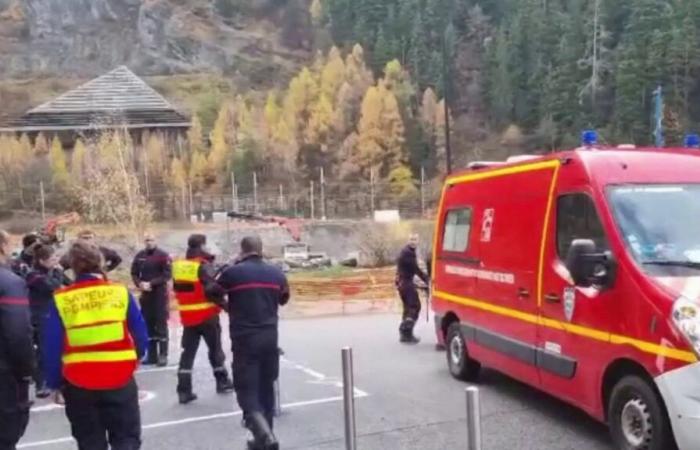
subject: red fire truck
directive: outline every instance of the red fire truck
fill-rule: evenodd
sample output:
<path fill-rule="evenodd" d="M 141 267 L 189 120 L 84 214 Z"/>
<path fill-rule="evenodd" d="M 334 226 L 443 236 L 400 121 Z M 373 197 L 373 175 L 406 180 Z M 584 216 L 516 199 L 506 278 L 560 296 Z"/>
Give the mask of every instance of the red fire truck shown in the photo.
<path fill-rule="evenodd" d="M 446 346 L 449 371 L 457 378 L 475 382 L 482 365 L 494 368 L 578 407 L 610 426 L 612 438 L 619 448 L 639 450 L 700 449 L 700 201 L 700 151 L 693 149 L 639 149 L 629 146 L 606 148 L 590 144 L 578 149 L 539 157 L 523 157 L 503 163 L 482 163 L 446 179 L 441 198 L 434 241 L 432 298 L 438 342 Z"/>

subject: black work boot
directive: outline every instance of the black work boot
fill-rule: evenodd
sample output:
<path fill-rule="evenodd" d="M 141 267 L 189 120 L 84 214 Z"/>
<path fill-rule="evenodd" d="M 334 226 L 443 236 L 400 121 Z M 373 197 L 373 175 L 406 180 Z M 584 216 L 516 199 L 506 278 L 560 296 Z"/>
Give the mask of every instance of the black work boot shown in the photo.
<path fill-rule="evenodd" d="M 192 380 L 191 373 L 178 373 L 178 381 L 177 390 L 179 403 L 184 405 L 189 403 L 197 399 L 197 395 L 192 392 Z"/>
<path fill-rule="evenodd" d="M 227 372 L 223 371 L 223 372 L 215 372 L 216 384 L 216 390 L 217 394 L 228 394 L 234 391 L 234 387 L 233 382 L 229 377 Z"/>
<path fill-rule="evenodd" d="M 415 336 L 414 336 L 412 331 L 401 331 L 400 336 L 400 342 L 406 344 L 410 344 L 414 345 L 419 343 L 420 339 Z"/>
<path fill-rule="evenodd" d="M 159 351 L 156 365 L 159 367 L 163 367 L 167 366 L 168 362 L 168 340 L 162 340 L 158 342 L 158 347 Z"/>
<path fill-rule="evenodd" d="M 279 450 L 279 444 L 268 423 L 262 413 L 258 412 L 247 414 L 246 421 L 246 425 L 253 435 L 254 439 L 253 441 L 248 441 L 248 450 Z"/>
<path fill-rule="evenodd" d="M 158 360 L 158 342 L 154 340 L 149 340 L 148 350 L 147 351 L 147 355 L 145 359 L 142 363 L 144 365 L 155 365 Z"/>

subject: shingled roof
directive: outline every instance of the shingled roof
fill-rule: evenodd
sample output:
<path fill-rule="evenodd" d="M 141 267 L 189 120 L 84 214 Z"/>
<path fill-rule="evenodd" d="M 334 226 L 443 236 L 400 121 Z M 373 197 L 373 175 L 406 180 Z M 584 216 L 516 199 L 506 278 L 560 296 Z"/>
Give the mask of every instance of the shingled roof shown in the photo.
<path fill-rule="evenodd" d="M 0 125 L 0 131 L 13 131 L 17 132 L 104 129 L 117 127 L 136 128 L 185 128 L 190 126 L 188 118 L 177 110 L 164 98 L 126 67 L 122 66 L 31 110 L 19 118 L 10 120 L 6 123 Z"/>

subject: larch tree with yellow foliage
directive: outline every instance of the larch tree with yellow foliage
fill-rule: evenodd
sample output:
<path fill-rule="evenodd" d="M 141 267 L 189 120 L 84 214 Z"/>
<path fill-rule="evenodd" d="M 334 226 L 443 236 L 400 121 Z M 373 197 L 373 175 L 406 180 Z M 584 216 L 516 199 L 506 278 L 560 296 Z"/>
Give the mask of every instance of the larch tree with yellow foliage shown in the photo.
<path fill-rule="evenodd" d="M 224 103 L 221 108 L 211 134 L 211 150 L 208 157 L 208 166 L 214 180 L 220 186 L 224 186 L 228 179 L 231 167 L 231 162 L 237 137 L 236 120 L 232 105 L 228 103 Z"/>
<path fill-rule="evenodd" d="M 380 81 L 376 86 L 369 89 L 362 103 L 361 116 L 358 128 L 358 141 L 355 154 L 356 164 L 363 176 L 368 177 L 371 168 L 380 178 L 386 178 L 392 170 L 400 166 L 404 156 L 404 127 L 399 108 L 398 102 L 394 94 Z"/>
<path fill-rule="evenodd" d="M 87 153 L 87 148 L 81 139 L 77 139 L 74 145 L 74 148 L 71 157 L 71 179 L 76 183 L 81 183 L 84 181 L 86 172 L 86 166 L 85 168 Z"/>
<path fill-rule="evenodd" d="M 66 156 L 63 146 L 60 140 L 57 136 L 54 136 L 51 145 L 51 149 L 49 155 L 50 164 L 52 173 L 52 182 L 54 189 L 65 190 L 68 186 L 70 182 L 70 176 L 67 165 Z"/>

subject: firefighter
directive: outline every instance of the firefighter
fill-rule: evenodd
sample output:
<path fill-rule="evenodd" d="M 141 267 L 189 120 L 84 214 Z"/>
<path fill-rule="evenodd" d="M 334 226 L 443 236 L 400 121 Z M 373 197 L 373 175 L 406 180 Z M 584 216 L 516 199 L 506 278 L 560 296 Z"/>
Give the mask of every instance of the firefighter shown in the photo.
<path fill-rule="evenodd" d="M 262 261 L 262 242 L 258 236 L 244 238 L 241 242 L 241 255 L 236 264 L 226 269 L 218 278 L 219 284 L 228 294 L 228 308 L 230 320 L 230 333 L 233 355 L 233 375 L 238 403 L 243 412 L 244 423 L 253 435 L 254 440 L 247 443 L 250 450 L 277 450 L 279 445 L 273 433 L 274 395 L 274 384 L 278 377 L 280 352 L 278 346 L 278 307 L 289 302 L 290 294 L 286 276 L 277 268 Z"/>
<path fill-rule="evenodd" d="M 134 283 L 141 291 L 140 306 L 147 325 L 149 337 L 149 345 L 147 355 L 144 364 L 152 365 L 156 364 L 161 367 L 166 366 L 168 361 L 169 334 L 168 329 L 169 308 L 168 283 L 171 278 L 171 260 L 168 254 L 159 248 L 153 235 L 147 234 L 145 238 L 145 249 L 140 251 L 134 258 L 131 268 L 131 275 Z"/>
<path fill-rule="evenodd" d="M 173 264 L 173 273 L 174 289 L 183 328 L 181 345 L 182 351 L 179 363 L 177 391 L 180 404 L 186 404 L 198 399 L 192 388 L 192 370 L 200 339 L 203 338 L 209 350 L 209 359 L 216 382 L 216 393 L 225 394 L 233 392 L 233 383 L 230 379 L 225 364 L 225 355 L 222 347 L 219 314 L 225 306 L 224 294 L 214 280 L 216 270 L 214 266 L 214 256 L 206 251 L 206 236 L 199 234 L 189 236 L 186 259 L 176 260 Z"/>
<path fill-rule="evenodd" d="M 24 281 L 10 270 L 9 265 L 10 246 L 8 234 L 0 229 L 0 450 L 13 450 L 24 432 L 28 423 L 31 403 L 29 397 L 29 386 L 34 368 L 34 354 L 32 346 L 32 333 L 27 289 Z"/>
<path fill-rule="evenodd" d="M 428 276 L 418 267 L 417 248 L 419 239 L 417 234 L 412 234 L 407 245 L 401 251 L 397 260 L 396 286 L 403 305 L 402 321 L 399 328 L 400 336 L 400 342 L 410 344 L 417 344 L 421 340 L 414 335 L 414 328 L 419 316 L 421 308 L 420 300 L 418 294 L 414 281 L 415 276 L 418 276 L 425 284 L 429 283 Z"/>
<path fill-rule="evenodd" d="M 98 247 L 87 241 L 77 241 L 72 245 L 68 254 L 71 267 L 76 275 L 76 280 L 71 286 L 56 291 L 45 321 L 43 332 L 43 362 L 47 386 L 54 390 L 60 389 L 65 400 L 65 412 L 80 450 L 106 450 L 109 444 L 113 449 L 135 450 L 141 447 L 141 426 L 137 387 L 133 374 L 146 350 L 148 339 L 145 323 L 134 298 L 125 285 L 108 282 L 102 271 L 102 256 Z"/>
<path fill-rule="evenodd" d="M 70 283 L 59 265 L 52 246 L 45 244 L 37 244 L 33 251 L 34 262 L 32 271 L 27 276 L 27 284 L 29 291 L 29 300 L 33 330 L 33 341 L 38 364 L 34 376 L 34 380 L 36 388 L 36 397 L 45 398 L 49 396 L 50 392 L 45 385 L 41 368 L 41 336 L 43 323 L 48 311 L 49 306 L 53 301 L 53 294 L 55 290 Z"/>
<path fill-rule="evenodd" d="M 25 278 L 32 269 L 33 261 L 33 247 L 39 240 L 39 236 L 35 233 L 30 233 L 22 237 L 22 249 L 19 255 L 13 260 L 11 265 L 12 271 L 20 277 Z"/>
<path fill-rule="evenodd" d="M 121 264 L 122 260 L 121 256 L 115 251 L 107 247 L 99 246 L 98 248 L 102 255 L 104 262 L 104 266 L 103 270 L 106 272 L 110 272 L 116 269 Z M 81 231 L 78 235 L 78 241 L 81 241 L 90 243 L 94 243 L 95 239 L 95 232 L 86 229 Z M 65 254 L 60 260 L 61 266 L 67 271 L 70 267 L 69 255 Z"/>

